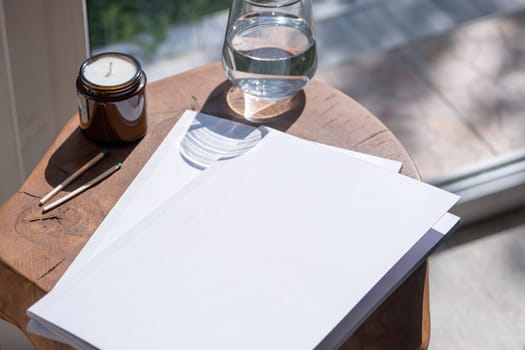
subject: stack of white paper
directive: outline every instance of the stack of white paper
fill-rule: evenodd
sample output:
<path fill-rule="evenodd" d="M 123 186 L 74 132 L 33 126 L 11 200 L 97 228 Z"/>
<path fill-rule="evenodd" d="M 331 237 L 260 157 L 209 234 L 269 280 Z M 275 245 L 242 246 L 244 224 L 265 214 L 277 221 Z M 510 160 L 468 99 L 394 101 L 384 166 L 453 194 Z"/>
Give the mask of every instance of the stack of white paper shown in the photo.
<path fill-rule="evenodd" d="M 331 348 L 341 344 L 417 265 L 457 222 L 459 218 L 446 213 L 458 198 L 454 195 L 398 174 L 399 163 L 316 144 L 264 127 L 256 129 L 202 114 L 186 112 L 92 237 L 78 257 L 52 291 L 28 310 L 31 320 L 29 328 L 36 333 L 70 344 L 78 349 L 209 348 L 246 349 L 288 349 Z"/>

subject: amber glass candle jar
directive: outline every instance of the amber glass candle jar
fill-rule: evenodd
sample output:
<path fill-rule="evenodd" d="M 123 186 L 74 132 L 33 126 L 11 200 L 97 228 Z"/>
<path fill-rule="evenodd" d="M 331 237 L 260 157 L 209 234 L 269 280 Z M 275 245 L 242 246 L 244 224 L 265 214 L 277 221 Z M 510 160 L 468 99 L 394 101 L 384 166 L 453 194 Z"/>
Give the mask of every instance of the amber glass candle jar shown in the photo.
<path fill-rule="evenodd" d="M 99 54 L 89 58 L 82 63 L 76 83 L 77 89 L 80 123 L 80 127 L 87 136 L 94 141 L 106 144 L 123 144 L 137 141 L 145 135 L 147 127 L 145 89 L 146 83 L 146 77 L 138 61 L 133 56 L 112 52 Z"/>

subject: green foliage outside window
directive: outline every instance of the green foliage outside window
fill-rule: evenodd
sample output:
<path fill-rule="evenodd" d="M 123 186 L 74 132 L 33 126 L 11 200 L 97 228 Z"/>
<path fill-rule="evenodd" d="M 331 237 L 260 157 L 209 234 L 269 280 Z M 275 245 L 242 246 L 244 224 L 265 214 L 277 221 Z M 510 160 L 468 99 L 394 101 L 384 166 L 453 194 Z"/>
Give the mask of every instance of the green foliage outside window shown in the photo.
<path fill-rule="evenodd" d="M 153 47 L 164 39 L 168 28 L 173 25 L 195 20 L 207 14 L 226 9 L 230 6 L 231 0 L 87 0 L 87 6 L 90 40 L 91 47 L 95 49 L 111 43 L 120 42 L 134 42 Z M 153 42 L 150 42 L 140 34 L 146 34 L 148 38 L 154 38 Z"/>

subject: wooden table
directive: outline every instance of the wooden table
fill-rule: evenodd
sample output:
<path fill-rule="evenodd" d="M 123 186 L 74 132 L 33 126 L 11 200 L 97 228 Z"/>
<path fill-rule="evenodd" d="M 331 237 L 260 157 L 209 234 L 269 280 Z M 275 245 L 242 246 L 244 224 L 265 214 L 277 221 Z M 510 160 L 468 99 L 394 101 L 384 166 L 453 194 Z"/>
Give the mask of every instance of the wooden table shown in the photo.
<path fill-rule="evenodd" d="M 39 198 L 99 151 L 102 147 L 89 141 L 78 128 L 78 115 L 72 117 L 22 187 L 0 209 L 0 317 L 14 324 L 25 332 L 27 322 L 26 309 L 50 290 L 61 276 L 97 227 L 181 115 L 186 108 L 234 119 L 239 119 L 226 103 L 229 87 L 220 64 L 216 63 L 147 85 L 147 94 L 149 126 L 147 135 L 137 144 L 119 148 L 110 148 L 110 154 L 76 181 L 81 184 L 120 160 L 125 164 L 122 170 L 100 184 L 47 214 L 42 214 L 38 205 Z M 266 124 L 306 139 L 403 161 L 403 174 L 418 178 L 416 168 L 404 149 L 391 132 L 375 117 L 350 97 L 317 81 L 313 81 L 298 95 L 295 106 L 281 117 Z M 426 262 L 411 275 L 368 319 L 342 348 L 346 349 L 425 349 L 429 340 L 428 274 Z M 31 342 L 39 349 L 63 349 L 68 347 L 28 333 Z"/>

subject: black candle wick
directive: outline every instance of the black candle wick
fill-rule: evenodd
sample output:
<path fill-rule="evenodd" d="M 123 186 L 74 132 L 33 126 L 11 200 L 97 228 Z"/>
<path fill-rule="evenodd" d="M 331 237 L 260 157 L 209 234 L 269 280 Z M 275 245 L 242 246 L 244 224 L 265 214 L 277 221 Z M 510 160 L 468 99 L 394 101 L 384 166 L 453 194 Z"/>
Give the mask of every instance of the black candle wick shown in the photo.
<path fill-rule="evenodd" d="M 105 76 L 108 77 L 111 75 L 112 71 L 112 61 L 110 61 L 109 64 L 109 70 L 106 74 Z"/>

